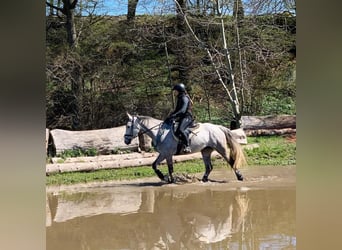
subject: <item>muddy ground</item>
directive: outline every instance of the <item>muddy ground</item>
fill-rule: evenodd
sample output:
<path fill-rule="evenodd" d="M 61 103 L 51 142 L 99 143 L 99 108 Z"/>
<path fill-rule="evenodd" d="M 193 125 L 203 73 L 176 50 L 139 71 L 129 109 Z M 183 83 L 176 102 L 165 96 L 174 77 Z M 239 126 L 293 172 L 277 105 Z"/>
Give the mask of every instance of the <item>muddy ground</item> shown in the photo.
<path fill-rule="evenodd" d="M 202 177 L 203 173 L 192 174 L 178 173 L 176 167 L 175 169 L 176 183 L 171 184 L 161 181 L 157 176 L 132 180 L 97 182 L 70 185 L 52 186 L 47 186 L 46 189 L 47 193 L 51 192 L 68 191 L 75 191 L 98 187 L 114 187 L 123 191 L 135 188 L 153 187 L 170 188 L 185 189 L 183 190 L 203 187 L 207 188 L 210 187 L 216 189 L 228 189 L 245 188 L 249 189 L 256 188 L 279 187 L 288 186 L 295 186 L 296 182 L 296 166 L 250 166 L 241 169 L 241 173 L 245 176 L 245 181 L 237 181 L 233 172 L 227 168 L 213 170 L 209 177 L 210 182 L 204 183 L 199 180 Z M 164 173 L 167 172 L 166 168 L 160 168 Z"/>

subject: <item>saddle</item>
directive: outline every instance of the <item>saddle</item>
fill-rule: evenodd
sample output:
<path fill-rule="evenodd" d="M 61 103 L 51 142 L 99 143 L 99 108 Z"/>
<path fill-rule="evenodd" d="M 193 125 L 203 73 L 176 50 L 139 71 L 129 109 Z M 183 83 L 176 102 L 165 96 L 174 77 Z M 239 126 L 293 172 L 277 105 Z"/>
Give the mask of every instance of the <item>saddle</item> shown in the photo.
<path fill-rule="evenodd" d="M 189 134 L 196 134 L 196 130 L 199 129 L 200 125 L 201 124 L 193 122 L 186 128 L 185 132 Z M 172 128 L 174 136 L 178 139 L 177 135 L 176 134 L 177 129 L 179 124 L 178 122 L 174 122 L 172 125 Z"/>
<path fill-rule="evenodd" d="M 176 155 L 182 154 L 184 148 L 184 144 L 183 144 L 181 139 L 176 135 L 176 131 L 178 126 L 178 122 L 176 122 L 172 125 L 173 135 L 174 137 L 178 142 Z M 194 135 L 196 135 L 197 130 L 199 129 L 200 125 L 201 124 L 197 123 L 192 122 L 184 131 L 189 138 L 189 145 L 191 145 L 191 134 Z"/>

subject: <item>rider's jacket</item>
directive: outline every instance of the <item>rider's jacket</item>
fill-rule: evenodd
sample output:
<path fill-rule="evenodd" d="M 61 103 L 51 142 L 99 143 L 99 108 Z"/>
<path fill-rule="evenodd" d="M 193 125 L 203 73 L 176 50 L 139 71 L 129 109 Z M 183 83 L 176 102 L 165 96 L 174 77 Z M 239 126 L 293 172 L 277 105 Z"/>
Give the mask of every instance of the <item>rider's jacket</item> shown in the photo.
<path fill-rule="evenodd" d="M 192 104 L 189 96 L 185 93 L 179 93 L 177 97 L 177 102 L 175 110 L 171 113 L 172 116 L 176 118 L 180 118 L 181 119 L 187 116 L 192 116 Z"/>

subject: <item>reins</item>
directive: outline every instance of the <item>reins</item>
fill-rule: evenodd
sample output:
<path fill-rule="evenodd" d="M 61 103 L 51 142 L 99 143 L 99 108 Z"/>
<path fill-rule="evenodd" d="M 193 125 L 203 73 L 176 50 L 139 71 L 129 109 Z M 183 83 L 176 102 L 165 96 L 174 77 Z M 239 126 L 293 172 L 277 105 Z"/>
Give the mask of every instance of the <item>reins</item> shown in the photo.
<path fill-rule="evenodd" d="M 141 135 L 153 130 L 155 128 L 158 126 L 160 126 L 163 122 L 160 123 L 150 128 L 148 128 L 143 124 L 142 123 L 140 124 L 143 128 L 144 126 L 144 129 L 145 131 L 138 133 Z"/>
<path fill-rule="evenodd" d="M 139 132 L 136 136 L 133 137 L 133 132 L 134 116 L 133 116 L 131 128 L 131 134 L 126 134 L 123 136 L 132 136 L 132 139 L 138 136 L 139 135 L 141 135 L 149 132 L 150 131 L 151 131 L 155 128 L 161 125 L 163 122 L 160 123 L 150 128 L 149 128 L 141 122 L 140 121 L 140 125 L 144 130 L 143 132 Z M 138 119 L 138 117 L 134 117 Z"/>

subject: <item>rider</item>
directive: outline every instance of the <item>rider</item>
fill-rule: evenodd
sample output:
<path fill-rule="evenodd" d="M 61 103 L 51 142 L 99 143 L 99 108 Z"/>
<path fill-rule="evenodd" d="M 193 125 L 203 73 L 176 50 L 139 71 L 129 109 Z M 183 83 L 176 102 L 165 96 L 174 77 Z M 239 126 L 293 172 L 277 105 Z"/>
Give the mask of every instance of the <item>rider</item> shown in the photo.
<path fill-rule="evenodd" d="M 174 86 L 172 90 L 174 91 L 176 96 L 177 96 L 177 102 L 175 110 L 168 116 L 167 120 L 174 120 L 179 121 L 179 124 L 177 129 L 175 133 L 180 139 L 183 143 L 185 147 L 183 151 L 190 154 L 191 150 L 189 146 L 189 139 L 187 134 L 185 131 L 188 126 L 193 122 L 193 118 L 191 110 L 192 108 L 192 102 L 189 96 L 186 91 L 184 84 L 180 83 Z"/>

